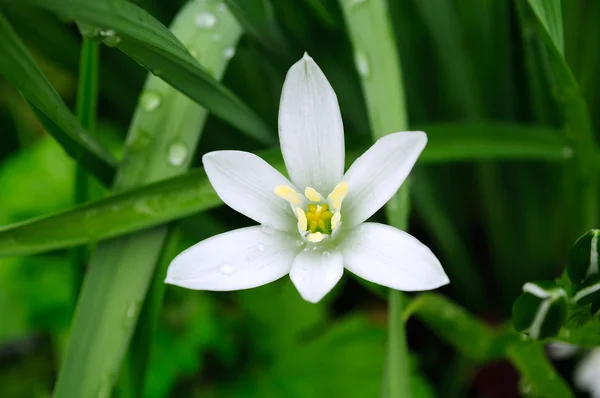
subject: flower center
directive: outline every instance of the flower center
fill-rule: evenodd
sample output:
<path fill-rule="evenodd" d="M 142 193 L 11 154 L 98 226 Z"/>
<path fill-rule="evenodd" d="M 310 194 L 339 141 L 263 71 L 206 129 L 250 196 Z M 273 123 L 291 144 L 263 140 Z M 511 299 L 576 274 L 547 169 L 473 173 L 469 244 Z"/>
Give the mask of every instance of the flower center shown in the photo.
<path fill-rule="evenodd" d="M 334 236 L 339 229 L 341 222 L 341 209 L 342 203 L 348 191 L 348 187 L 346 183 L 341 181 L 333 190 L 326 199 L 312 187 L 306 187 L 303 197 L 295 189 L 289 186 L 277 186 L 274 191 L 276 195 L 288 201 L 298 221 L 298 230 L 303 239 L 309 242 L 317 243 Z"/>

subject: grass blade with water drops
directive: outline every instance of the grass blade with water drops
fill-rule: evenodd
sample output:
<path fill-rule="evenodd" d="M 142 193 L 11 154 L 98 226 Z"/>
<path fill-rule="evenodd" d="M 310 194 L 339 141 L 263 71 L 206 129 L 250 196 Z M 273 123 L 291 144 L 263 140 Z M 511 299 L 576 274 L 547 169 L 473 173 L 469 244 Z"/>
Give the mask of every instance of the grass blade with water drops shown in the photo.
<path fill-rule="evenodd" d="M 22 0 L 19 4 L 34 5 L 100 28 L 88 30 L 90 37 L 103 40 L 105 44 L 115 46 L 149 70 L 190 98 L 207 108 L 210 112 L 226 121 L 255 139 L 265 144 L 276 143 L 275 133 L 257 114 L 235 95 L 212 77 L 193 57 L 185 48 L 190 46 L 184 40 L 180 41 L 161 23 L 135 4 L 125 0 L 99 1 L 77 0 Z M 196 15 L 193 22 L 198 29 L 214 33 L 221 23 L 221 16 L 225 17 L 229 13 L 224 6 L 209 12 L 201 12 Z M 15 0 L 0 0 L 9 3 Z"/>
<path fill-rule="evenodd" d="M 344 15 L 348 32 L 354 49 L 355 64 L 359 74 L 365 97 L 372 136 L 375 140 L 392 133 L 407 130 L 408 122 L 400 62 L 396 49 L 390 17 L 387 13 L 387 5 L 385 0 L 373 0 L 365 2 L 356 2 L 352 0 L 340 0 Z M 383 380 L 383 395 L 390 397 L 411 397 L 409 357 L 402 315 L 404 298 L 400 292 L 390 289 L 388 301 L 389 305 L 388 334 L 385 373 Z M 390 225 L 403 230 L 408 227 L 409 204 L 409 194 L 408 185 L 406 182 L 388 203 L 385 208 Z"/>
<path fill-rule="evenodd" d="M 112 155 L 99 144 L 82 126 L 68 108 L 60 96 L 42 73 L 4 16 L 0 12 L 0 53 L 4 56 L 0 64 L 0 74 L 16 87 L 35 112 L 48 131 L 63 147 L 67 153 L 104 183 L 108 185 L 112 180 L 116 163 Z"/>
<path fill-rule="evenodd" d="M 197 169 L 182 175 L 113 195 L 64 212 L 0 228 L 0 258 L 4 257 L 33 254 L 111 238 L 164 223 L 222 205 L 202 169 Z M 417 164 L 444 163 L 448 161 L 469 161 L 485 159 L 563 161 L 569 158 L 570 153 L 564 141 L 552 129 L 511 125 L 457 124 L 428 125 L 417 126 L 429 133 L 429 143 Z M 280 151 L 273 149 L 258 153 L 262 158 L 282 172 L 286 173 Z M 368 144 L 348 150 L 347 157 L 348 165 L 367 149 Z M 135 173 L 146 173 L 147 167 L 140 163 Z M 135 149 L 140 140 L 134 136 L 130 145 Z M 488 131 L 487 135 L 475 134 L 480 129 Z"/>
<path fill-rule="evenodd" d="M 55 389 L 55 397 L 68 397 L 109 396 L 117 379 L 126 350 L 136 325 L 140 309 L 165 244 L 168 228 L 163 226 L 100 243 L 91 258 L 73 322 L 67 351 Z M 193 152 L 208 114 L 207 111 L 156 77 L 149 77 L 145 87 L 145 97 L 140 102 L 129 131 L 126 153 L 115 183 L 115 192 L 184 173 L 190 164 Z M 215 43 L 210 32 L 197 29 L 194 22 L 198 13 L 215 11 L 219 1 L 191 2 L 185 6 L 173 24 L 173 32 L 190 44 L 192 52 L 196 52 L 206 67 L 213 70 L 216 78 L 221 77 L 228 61 L 224 50 L 236 44 L 241 32 L 234 18 L 224 10 L 220 26 L 221 40 Z M 156 196 L 162 200 L 168 191 L 158 191 Z M 142 211 L 152 213 L 151 205 Z"/>

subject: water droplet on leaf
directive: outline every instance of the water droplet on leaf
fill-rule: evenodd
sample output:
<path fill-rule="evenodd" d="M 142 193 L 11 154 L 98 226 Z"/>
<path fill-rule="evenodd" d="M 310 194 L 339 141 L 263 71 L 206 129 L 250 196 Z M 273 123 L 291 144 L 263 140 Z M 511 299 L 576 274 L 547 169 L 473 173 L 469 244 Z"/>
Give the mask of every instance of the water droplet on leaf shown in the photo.
<path fill-rule="evenodd" d="M 186 145 L 180 142 L 178 142 L 171 145 L 169 149 L 169 163 L 174 166 L 181 166 L 186 160 L 188 156 L 189 151 Z"/>
<path fill-rule="evenodd" d="M 120 36 L 118 36 L 114 30 L 110 29 L 109 30 L 105 30 L 100 32 L 100 34 L 103 38 L 103 43 L 110 47 L 115 47 L 121 40 Z"/>
<path fill-rule="evenodd" d="M 223 55 L 226 60 L 228 60 L 234 57 L 235 53 L 235 48 L 233 47 L 228 47 L 223 50 Z"/>
<path fill-rule="evenodd" d="M 360 76 L 363 78 L 368 78 L 370 75 L 370 67 L 369 62 L 366 56 L 363 52 L 357 51 L 354 54 L 354 58 L 355 64 Z"/>
<path fill-rule="evenodd" d="M 204 12 L 199 14 L 195 17 L 195 25 L 200 28 L 207 29 L 212 28 L 216 23 L 216 18 L 212 13 L 208 12 Z"/>
<path fill-rule="evenodd" d="M 142 95 L 140 99 L 140 103 L 142 107 L 146 112 L 150 112 L 156 109 L 160 106 L 162 102 L 162 98 L 161 94 L 155 91 L 151 90 L 146 90 Z"/>

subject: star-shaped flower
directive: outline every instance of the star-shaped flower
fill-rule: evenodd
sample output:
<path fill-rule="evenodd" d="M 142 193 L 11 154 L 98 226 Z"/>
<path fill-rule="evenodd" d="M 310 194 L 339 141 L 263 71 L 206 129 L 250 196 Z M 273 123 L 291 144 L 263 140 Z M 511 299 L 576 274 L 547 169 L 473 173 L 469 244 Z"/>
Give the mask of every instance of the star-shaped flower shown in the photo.
<path fill-rule="evenodd" d="M 169 266 L 166 282 L 191 289 L 221 291 L 248 289 L 272 282 L 288 274 L 303 298 L 311 302 L 318 302 L 335 286 L 342 276 L 344 268 L 366 280 L 398 290 L 411 291 L 433 289 L 450 282 L 434 254 L 424 245 L 407 233 L 387 225 L 365 222 L 393 196 L 406 178 L 427 142 L 426 133 L 417 131 L 391 134 L 379 140 L 344 173 L 344 135 L 341 115 L 336 96 L 325 76 L 312 58 L 306 55 L 289 69 L 283 88 L 279 114 L 279 134 L 281 149 L 290 180 L 253 153 L 238 151 L 216 151 L 203 155 L 203 163 L 210 182 L 219 196 L 228 206 L 261 224 L 224 233 L 198 243 L 177 256 Z"/>

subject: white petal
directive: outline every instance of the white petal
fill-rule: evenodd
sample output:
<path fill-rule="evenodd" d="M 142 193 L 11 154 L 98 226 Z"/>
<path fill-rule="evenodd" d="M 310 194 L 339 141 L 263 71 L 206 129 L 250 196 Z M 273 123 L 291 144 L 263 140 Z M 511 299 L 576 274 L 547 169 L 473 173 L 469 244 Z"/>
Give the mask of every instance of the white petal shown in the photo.
<path fill-rule="evenodd" d="M 600 398 L 600 349 L 595 348 L 583 358 L 583 359 L 577 366 L 575 370 L 574 381 L 577 388 L 581 390 L 586 391 L 594 398 Z"/>
<path fill-rule="evenodd" d="M 283 86 L 279 112 L 279 136 L 284 160 L 291 180 L 302 191 L 309 186 L 326 195 L 340 180 L 344 171 L 344 140 L 342 119 L 336 95 L 323 73 L 310 56 L 306 55 L 290 68 Z"/>
<path fill-rule="evenodd" d="M 343 181 L 348 184 L 348 193 L 343 203 L 342 219 L 346 227 L 357 225 L 366 220 L 384 205 L 398 190 L 408 175 L 427 142 L 427 135 L 423 132 L 415 131 L 413 132 L 402 132 L 388 135 L 380 139 L 366 152 L 355 161 L 343 177 Z"/>
<path fill-rule="evenodd" d="M 335 251 L 331 252 L 311 251 L 302 251 L 297 256 L 293 263 L 290 273 L 290 278 L 304 299 L 310 302 L 315 303 L 321 300 L 335 286 L 342 276 L 343 272 L 343 264 L 341 252 Z"/>
<path fill-rule="evenodd" d="M 365 223 L 352 229 L 338 248 L 342 252 L 344 265 L 348 270 L 369 281 L 398 290 L 407 291 L 417 291 L 435 289 L 450 282 L 436 256 L 431 252 L 429 248 L 407 233 L 387 225 L 372 223 Z"/>
<path fill-rule="evenodd" d="M 274 188 L 280 185 L 291 185 L 288 179 L 259 157 L 251 153 L 239 151 L 217 151 L 208 153 L 203 156 L 203 163 L 208 177 L 213 187 L 219 196 L 228 206 L 254 220 L 260 223 L 282 231 L 296 231 L 296 220 L 288 202 L 274 194 Z"/>
<path fill-rule="evenodd" d="M 261 226 L 253 226 L 232 231 L 209 238 L 191 247 L 180 254 L 171 262 L 167 272 L 166 283 L 197 290 L 229 291 L 252 288 L 266 284 L 281 278 L 289 272 L 295 257 L 301 249 L 297 244 L 296 235 L 270 230 L 265 231 Z"/>

